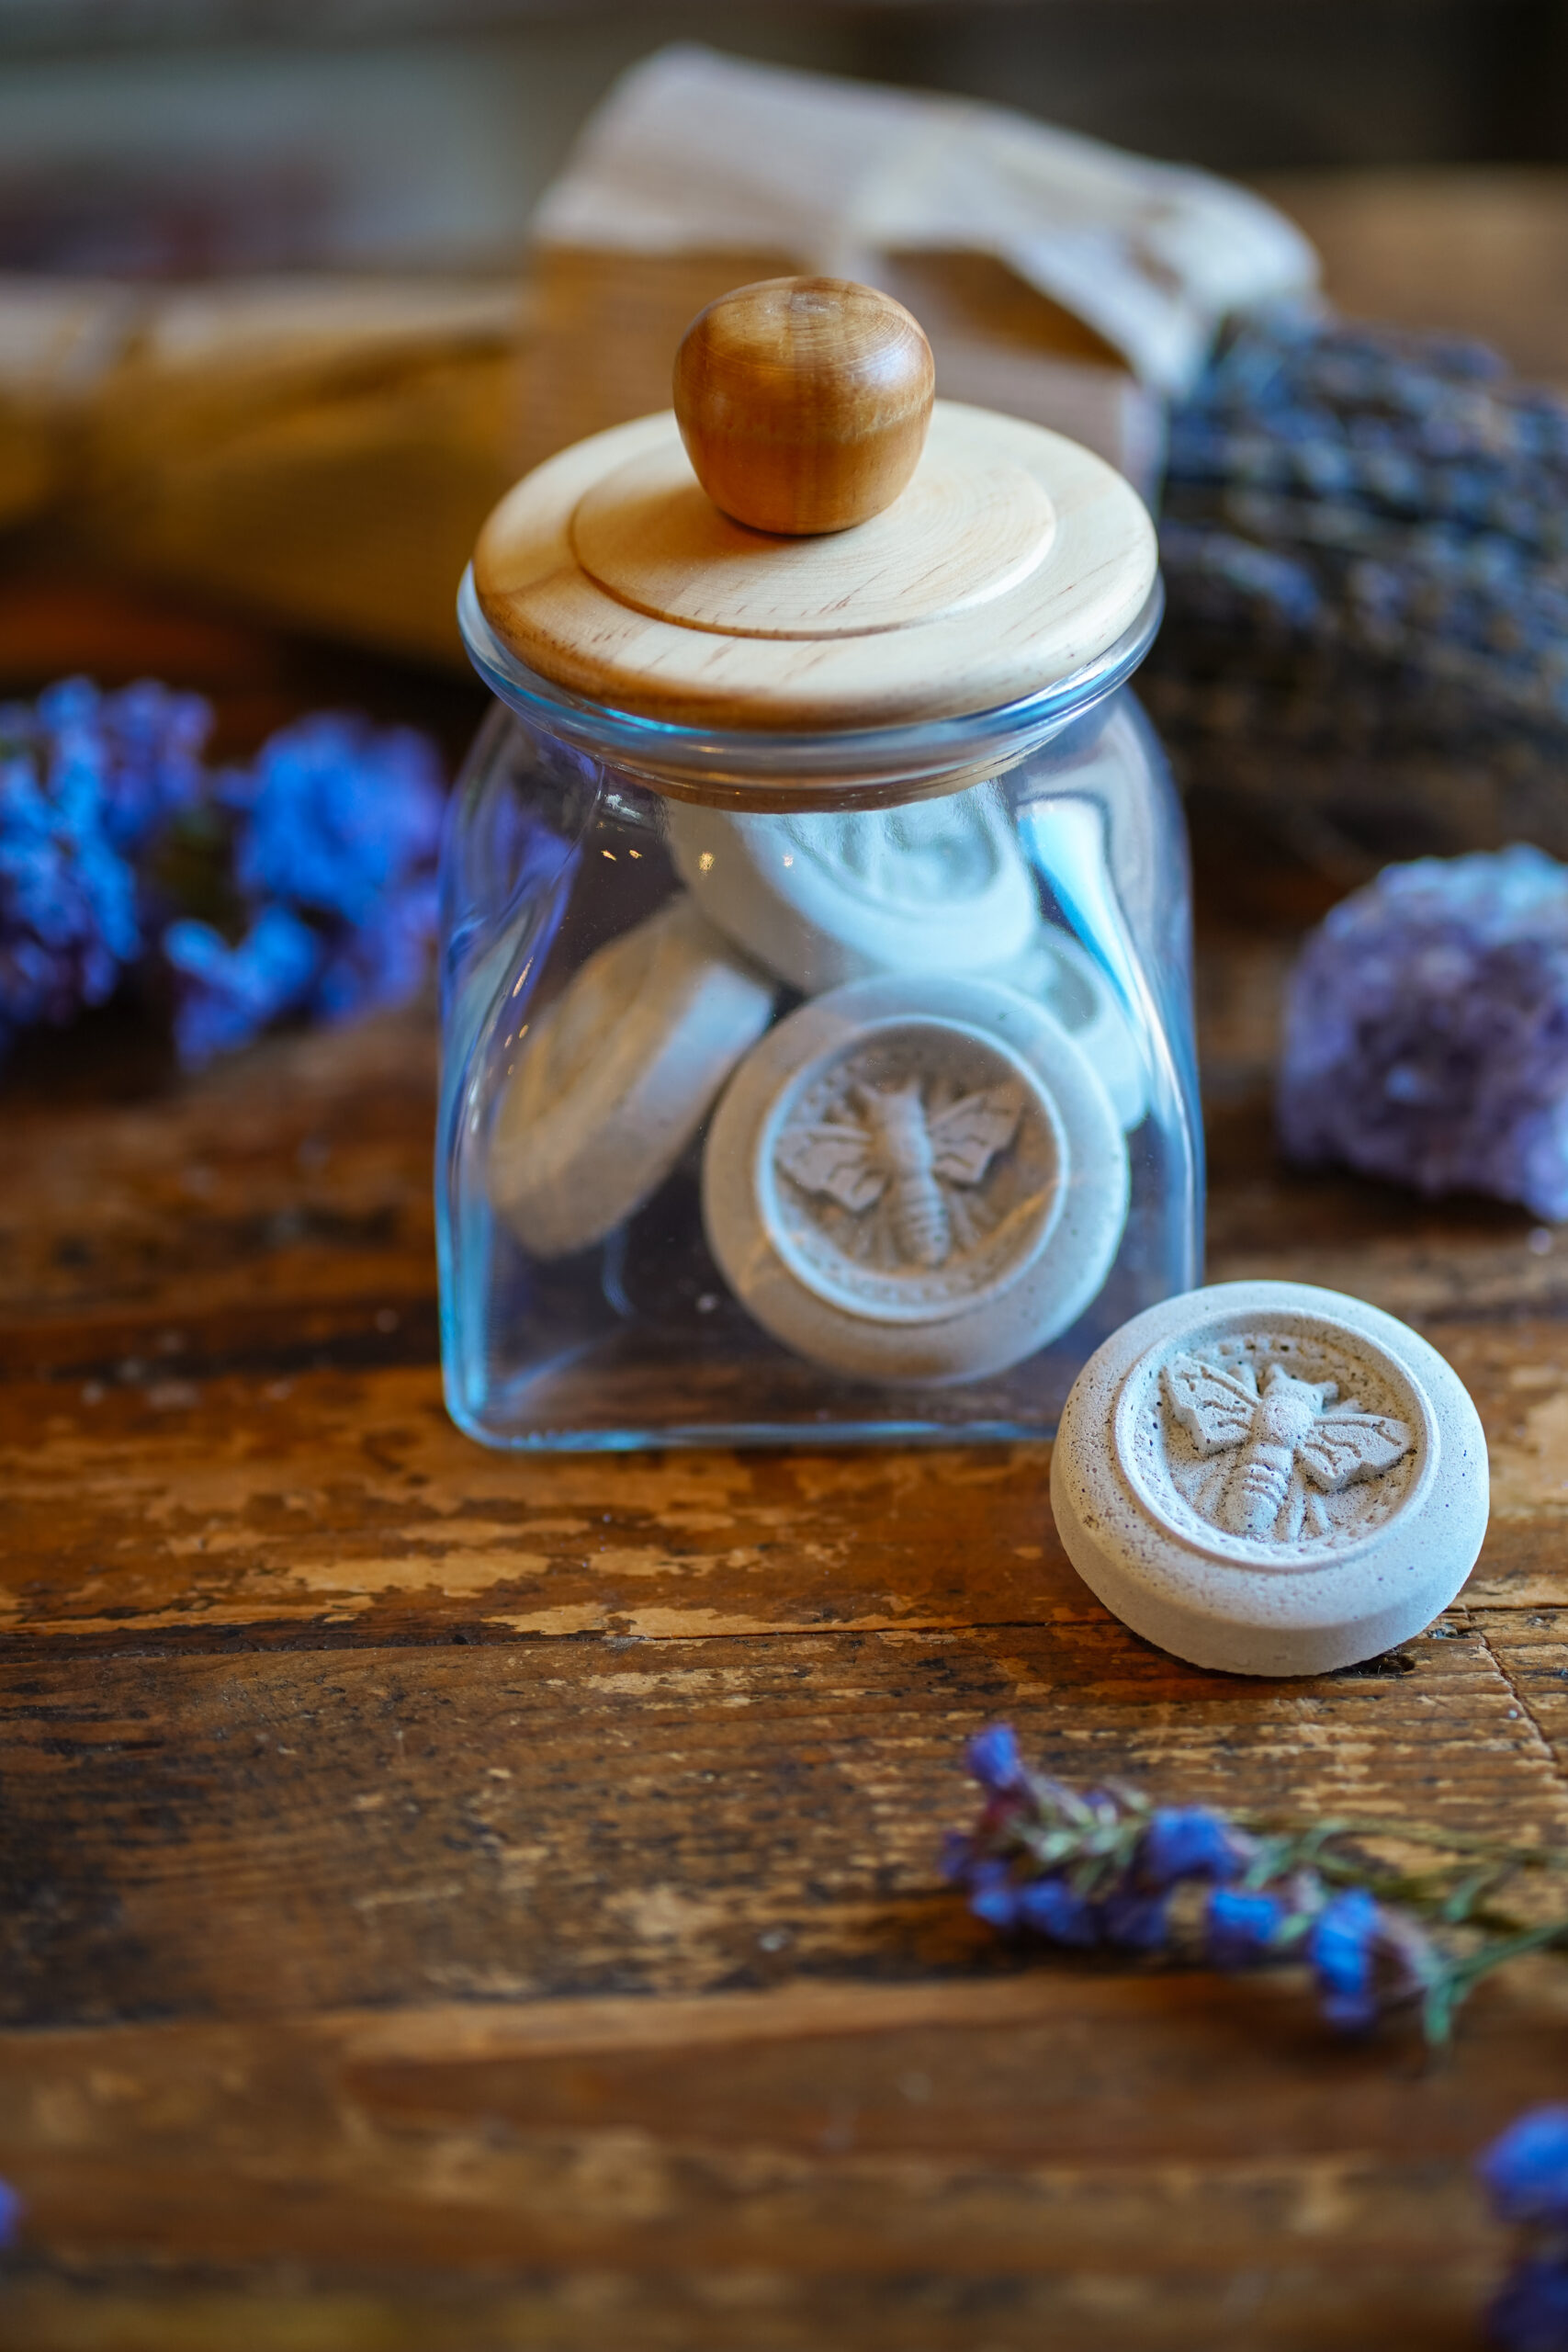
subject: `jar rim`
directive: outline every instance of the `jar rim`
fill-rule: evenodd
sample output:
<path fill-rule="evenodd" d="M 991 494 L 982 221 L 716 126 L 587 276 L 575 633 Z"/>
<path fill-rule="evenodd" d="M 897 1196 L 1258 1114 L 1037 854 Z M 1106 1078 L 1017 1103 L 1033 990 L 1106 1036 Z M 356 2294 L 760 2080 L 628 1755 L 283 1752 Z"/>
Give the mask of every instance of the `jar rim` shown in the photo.
<path fill-rule="evenodd" d="M 868 808 L 952 792 L 1011 767 L 1124 685 L 1148 652 L 1164 615 L 1164 591 L 1157 571 L 1148 599 L 1129 629 L 1081 669 L 1025 698 L 988 709 L 889 727 L 798 734 L 694 727 L 630 713 L 574 694 L 528 668 L 498 639 L 480 609 L 470 566 L 464 573 L 457 599 L 458 626 L 472 666 L 493 694 L 517 717 L 675 797 L 748 808 Z"/>

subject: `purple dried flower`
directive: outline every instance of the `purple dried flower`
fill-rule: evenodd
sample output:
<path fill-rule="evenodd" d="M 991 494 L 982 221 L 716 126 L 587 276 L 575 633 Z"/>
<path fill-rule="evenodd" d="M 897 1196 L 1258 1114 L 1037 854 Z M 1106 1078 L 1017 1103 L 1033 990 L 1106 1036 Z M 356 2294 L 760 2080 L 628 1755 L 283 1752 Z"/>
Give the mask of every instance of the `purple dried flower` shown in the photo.
<path fill-rule="evenodd" d="M 218 798 L 235 814 L 232 845 L 237 887 L 252 902 L 253 930 L 237 946 L 200 922 L 170 923 L 164 941 L 176 977 L 176 1042 L 187 1063 L 247 1041 L 279 1014 L 300 1012 L 334 1021 L 409 999 L 422 985 L 437 922 L 435 863 L 444 802 L 439 763 L 429 741 L 410 729 L 376 729 L 361 719 L 329 714 L 305 719 L 272 737 L 251 770 L 225 775 Z M 212 715 L 204 699 L 146 681 L 108 695 L 81 677 L 51 686 L 33 705 L 0 706 L 0 1049 L 11 1032 L 41 1020 L 62 1021 L 110 994 L 125 965 L 141 951 L 136 876 L 127 859 L 152 852 L 173 820 L 207 797 L 201 753 Z"/>
<path fill-rule="evenodd" d="M 1124 1887 L 1114 1888 L 1100 1899 L 1098 1908 L 1104 1940 L 1124 1950 L 1151 1954 L 1167 1947 L 1171 1930 L 1171 1891 L 1153 1894 Z"/>
<path fill-rule="evenodd" d="M 1216 1885 L 1206 1903 L 1203 1918 L 1203 1949 L 1212 1965 L 1228 1972 L 1257 1966 L 1274 1957 L 1292 1911 L 1289 1902 L 1278 1893 L 1247 1892 Z"/>
<path fill-rule="evenodd" d="M 321 948 L 305 1012 L 334 1023 L 409 1001 L 423 984 L 438 916 L 435 866 L 444 805 L 439 762 L 429 740 L 409 729 L 376 729 L 362 718 L 324 713 L 300 721 L 270 738 L 250 772 L 225 776 L 220 797 L 240 814 L 235 841 L 235 879 L 244 894 L 310 917 L 320 933 Z"/>
<path fill-rule="evenodd" d="M 144 847 L 200 789 L 199 752 L 211 715 L 200 697 L 172 695 L 151 681 L 106 695 L 86 679 L 73 678 L 49 688 L 35 704 L 0 707 L 0 1046 L 8 1033 L 42 1021 L 61 1023 L 107 997 L 141 945 L 135 878 L 126 856 Z"/>
<path fill-rule="evenodd" d="M 250 771 L 223 777 L 220 797 L 240 813 L 235 849 L 235 881 L 245 895 L 260 900 L 278 900 L 357 926 L 375 923 L 389 892 L 434 865 L 445 802 L 439 763 L 430 741 L 406 727 L 379 730 L 352 715 L 319 714 L 288 726 L 268 740 Z"/>
<path fill-rule="evenodd" d="M 1438 1973 L 1438 1958 L 1421 1929 L 1409 1918 L 1379 1904 L 1365 1888 L 1349 1888 L 1334 1895 L 1313 1920 L 1303 1947 L 1317 1981 L 1323 2014 L 1328 2022 L 1349 2032 L 1370 2029 L 1386 2007 L 1419 1996 Z"/>
<path fill-rule="evenodd" d="M 1329 2022 L 1351 2031 L 1371 2026 L 1379 2015 L 1375 1979 L 1376 1939 L 1381 1914 L 1375 1899 L 1363 1889 L 1349 1889 L 1332 1898 L 1315 1921 L 1307 1942 L 1307 1954 L 1317 1978 L 1324 2015 Z"/>
<path fill-rule="evenodd" d="M 1179 1881 L 1195 1878 L 1221 1883 L 1241 1875 L 1255 1851 L 1253 1841 L 1244 1838 L 1223 1817 L 1206 1807 L 1156 1809 L 1143 1834 L 1137 1849 L 1137 1873 L 1144 1885 L 1156 1889 L 1169 1887 Z"/>
<path fill-rule="evenodd" d="M 437 922 L 436 877 L 429 874 L 391 891 L 370 918 L 344 931 L 330 953 L 312 995 L 310 1011 L 335 1023 L 407 1002 L 423 986 Z"/>
<path fill-rule="evenodd" d="M 1499 2219 L 1507 2222 L 1552 2225 L 1568 2229 L 1568 2107 L 1549 2105 L 1528 2111 L 1505 2131 L 1483 2154 L 1476 2167 Z"/>
<path fill-rule="evenodd" d="M 1568 405 L 1502 378 L 1495 356 L 1319 316 L 1306 322 L 1274 311 L 1239 321 L 1190 397 L 1171 413 L 1162 543 L 1172 620 L 1163 662 L 1176 722 L 1195 754 L 1202 739 L 1247 742 L 1257 758 L 1269 732 L 1290 757 L 1303 738 L 1302 705 L 1310 697 L 1314 744 L 1327 732 L 1357 760 L 1365 753 L 1368 687 L 1376 688 L 1378 738 L 1415 736 L 1428 760 L 1435 737 L 1461 766 L 1519 753 L 1520 718 L 1540 734 L 1542 770 L 1562 760 L 1564 478 Z"/>
<path fill-rule="evenodd" d="M 1210 1806 L 1150 1807 L 1137 1792 L 1115 1783 L 1081 1790 L 1026 1770 L 1010 1727 L 993 1724 L 971 1742 L 971 1766 L 987 1788 L 986 1801 L 973 1830 L 945 1841 L 943 1873 L 967 1893 L 976 1914 L 1006 1931 L 1026 1929 L 1058 1944 L 1205 1961 L 1233 1971 L 1291 1960 L 1311 1966 L 1325 2019 L 1344 2030 L 1362 2030 L 1397 2003 L 1419 2002 L 1427 2036 L 1443 2040 L 1455 2004 L 1486 1969 L 1517 1954 L 1518 1929 L 1457 1961 L 1432 1943 L 1408 1904 L 1414 1902 L 1450 1924 L 1467 1921 L 1466 1905 L 1476 1892 L 1473 1839 L 1461 1842 L 1454 1865 L 1399 1905 L 1380 1902 L 1357 1876 L 1377 1884 L 1387 1878 L 1384 1867 L 1338 1845 L 1352 1825 L 1331 1822 L 1241 1827 Z M 1371 1835 L 1389 1836 L 1387 1825 L 1367 1824 Z"/>
<path fill-rule="evenodd" d="M 1302 561 L 1254 544 L 1230 531 L 1167 520 L 1159 532 L 1162 564 L 1176 582 L 1184 610 L 1207 620 L 1280 633 L 1308 630 L 1320 616 L 1323 598 L 1308 567 Z"/>
<path fill-rule="evenodd" d="M 1052 1941 L 1067 1946 L 1090 1947 L 1101 1940 L 1102 1924 L 1099 1907 L 1059 1877 L 1051 1876 L 1026 1882 L 1018 1892 L 1016 1908 L 1018 1923 Z"/>
<path fill-rule="evenodd" d="M 1531 847 L 1516 846 L 1501 853 L 1395 865 L 1337 906 L 1304 946 L 1289 990 L 1279 1095 L 1280 1133 L 1287 1153 L 1304 1165 L 1343 1162 L 1367 1174 L 1412 1184 L 1429 1195 L 1466 1188 L 1520 1202 L 1542 1218 L 1568 1216 L 1568 869 Z"/>
<path fill-rule="evenodd" d="M 1550 2256 L 1539 2256 L 1518 2263 L 1487 2309 L 1486 2319 L 1487 2340 L 1501 2352 L 1568 2352 L 1568 2264 Z"/>
<path fill-rule="evenodd" d="M 995 1794 L 1010 1793 L 1024 1784 L 1025 1777 L 1015 1735 L 1010 1724 L 991 1724 L 971 1737 L 966 1747 L 966 1766 L 972 1777 Z"/>
<path fill-rule="evenodd" d="M 964 1833 L 949 1830 L 944 1835 L 940 1864 L 942 1875 L 951 1883 L 961 1886 L 968 1885 L 971 1872 L 979 1858 L 979 1851 L 975 1839 Z"/>
<path fill-rule="evenodd" d="M 25 2203 L 19 2193 L 8 2183 L 0 2178 L 0 2250 L 8 2249 L 16 2241 L 25 2211 Z"/>
<path fill-rule="evenodd" d="M 247 1044 L 274 1020 L 302 1008 L 321 961 L 321 944 L 314 932 L 288 910 L 276 906 L 264 909 L 243 944 L 231 948 L 211 926 L 187 918 L 169 925 L 163 936 L 163 949 L 176 976 L 175 1040 L 181 1059 L 188 1067 L 198 1067 L 220 1053 Z"/>
<path fill-rule="evenodd" d="M 1529 2252 L 1509 2275 L 1488 2311 L 1488 2339 L 1506 2352 L 1568 2352 L 1568 2108 L 1558 2105 L 1537 2108 L 1516 2120 L 1483 2154 L 1475 2166 L 1499 2220 L 1522 2227 Z"/>
<path fill-rule="evenodd" d="M 969 1875 L 970 1909 L 996 1928 L 1010 1929 L 1019 1924 L 1019 1889 L 1007 1864 L 1001 1860 L 985 1860 L 976 1863 Z"/>

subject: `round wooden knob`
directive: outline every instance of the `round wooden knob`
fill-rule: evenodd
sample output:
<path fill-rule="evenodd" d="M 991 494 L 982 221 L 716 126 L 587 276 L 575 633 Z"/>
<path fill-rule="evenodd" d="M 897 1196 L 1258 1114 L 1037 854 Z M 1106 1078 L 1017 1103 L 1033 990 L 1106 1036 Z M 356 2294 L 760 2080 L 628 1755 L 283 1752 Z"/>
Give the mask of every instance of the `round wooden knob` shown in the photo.
<path fill-rule="evenodd" d="M 737 521 L 761 531 L 799 536 L 840 531 L 880 513 L 898 496 L 915 471 L 925 440 L 933 403 L 934 372 L 931 348 L 916 319 L 892 298 L 852 281 L 824 277 L 785 277 L 746 286 L 720 297 L 694 319 L 680 346 L 674 368 L 674 408 L 692 468 L 715 503 Z"/>

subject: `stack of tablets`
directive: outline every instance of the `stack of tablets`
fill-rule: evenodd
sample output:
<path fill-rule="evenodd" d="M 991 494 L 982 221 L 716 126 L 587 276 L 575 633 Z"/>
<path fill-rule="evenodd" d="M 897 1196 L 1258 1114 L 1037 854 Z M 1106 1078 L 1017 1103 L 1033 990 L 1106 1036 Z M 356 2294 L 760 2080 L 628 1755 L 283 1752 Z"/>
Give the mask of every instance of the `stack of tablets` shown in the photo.
<path fill-rule="evenodd" d="M 533 1256 L 559 1259 L 601 1243 L 656 1192 L 702 1131 L 703 1215 L 708 1247 L 723 1278 L 758 1322 L 796 1353 L 844 1374 L 882 1382 L 957 1382 L 1016 1364 L 1075 1322 L 1101 1287 L 1118 1251 L 1129 1204 L 1127 1131 L 1145 1116 L 1148 1083 L 1136 1032 L 1106 975 L 1071 933 L 1043 917 L 1040 891 L 997 787 L 985 786 L 885 811 L 753 815 L 669 803 L 669 847 L 682 889 L 584 963 L 532 1028 L 496 1112 L 490 1158 L 491 1198 Z"/>

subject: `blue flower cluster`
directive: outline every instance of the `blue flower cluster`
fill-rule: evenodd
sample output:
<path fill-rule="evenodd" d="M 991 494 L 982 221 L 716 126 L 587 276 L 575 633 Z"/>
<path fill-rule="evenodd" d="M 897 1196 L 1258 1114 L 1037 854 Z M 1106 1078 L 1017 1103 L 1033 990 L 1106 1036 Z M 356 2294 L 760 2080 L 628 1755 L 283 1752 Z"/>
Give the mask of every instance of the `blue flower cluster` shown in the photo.
<path fill-rule="evenodd" d="M 284 1014 L 334 1021 L 407 1000 L 422 984 L 436 924 L 436 858 L 445 794 L 436 752 L 422 734 L 333 713 L 309 717 L 274 735 L 249 768 L 210 775 L 201 759 L 212 716 L 205 700 L 146 681 L 107 695 L 83 678 L 53 685 L 32 705 L 0 706 L 0 1054 L 16 1034 L 39 1022 L 62 1023 L 107 998 L 155 938 L 175 984 L 176 1046 L 188 1066 L 250 1039 Z M 216 894 L 241 910 L 238 939 L 189 914 L 172 921 L 158 862 L 184 828 L 196 828 L 226 865 Z"/>
<path fill-rule="evenodd" d="M 213 926 L 187 919 L 168 927 L 162 945 L 177 979 L 176 1040 L 183 1060 L 194 1066 L 289 1014 L 337 1022 L 409 999 L 421 985 L 436 924 L 436 860 L 445 799 L 437 755 L 426 738 L 409 729 L 377 729 L 353 716 L 321 714 L 302 719 L 269 739 L 251 768 L 220 775 L 215 798 L 233 818 L 233 881 L 251 916 L 244 938 L 231 945 Z"/>
<path fill-rule="evenodd" d="M 198 696 L 172 694 L 152 681 L 107 695 L 84 679 L 70 679 L 48 690 L 34 705 L 0 705 L 0 1053 L 17 1032 L 41 1022 L 62 1023 L 108 997 L 144 944 L 132 861 L 174 816 L 193 805 L 201 789 L 200 752 L 210 721 L 209 708 Z"/>
<path fill-rule="evenodd" d="M 974 1913 L 999 1929 L 1036 1933 L 1057 1944 L 1178 1958 L 1233 1972 L 1288 1960 L 1304 1962 L 1314 1974 L 1323 2017 L 1340 2030 L 1366 2030 L 1391 2005 L 1421 1999 L 1438 1973 L 1440 1960 L 1417 1923 L 1358 1885 L 1331 1890 L 1311 1867 L 1281 1868 L 1279 1849 L 1204 1807 L 1152 1808 L 1128 1790 L 1102 1787 L 1078 1790 L 1027 1769 L 1010 1726 L 994 1724 L 969 1742 L 968 1767 L 987 1795 L 976 1829 L 950 1838 L 944 1858 L 945 1874 L 966 1891 Z"/>
<path fill-rule="evenodd" d="M 1397 865 L 1337 905 L 1305 944 L 1290 980 L 1278 1098 L 1280 1137 L 1289 1155 L 1303 1165 L 1346 1164 L 1368 1175 L 1411 1184 L 1430 1195 L 1464 1189 L 1520 1202 L 1541 1218 L 1568 1217 L 1568 868 L 1528 846 L 1502 853 Z"/>
<path fill-rule="evenodd" d="M 1499 2219 L 1520 2229 L 1523 2252 L 1493 2302 L 1487 2315 L 1489 2340 L 1502 2352 L 1568 2352 L 1568 2107 L 1548 2106 L 1529 2111 L 1517 2120 L 1483 2154 L 1476 2168 Z"/>
<path fill-rule="evenodd" d="M 304 1004 L 317 976 L 321 956 L 315 932 L 284 906 L 273 905 L 262 909 L 243 941 L 231 947 L 209 923 L 185 917 L 165 927 L 161 946 L 177 985 L 176 1038 L 182 1060 L 189 1067 L 199 1066 L 218 1054 L 245 1045 L 274 1020 Z"/>
<path fill-rule="evenodd" d="M 213 720 L 209 704 L 197 694 L 174 692 L 153 680 L 141 681 L 116 693 L 104 693 L 85 678 L 72 678 L 48 688 L 34 706 L 38 741 L 48 747 L 49 761 L 96 796 L 104 831 L 116 850 L 133 857 L 173 819 L 197 806 L 207 781 L 201 755 Z"/>

